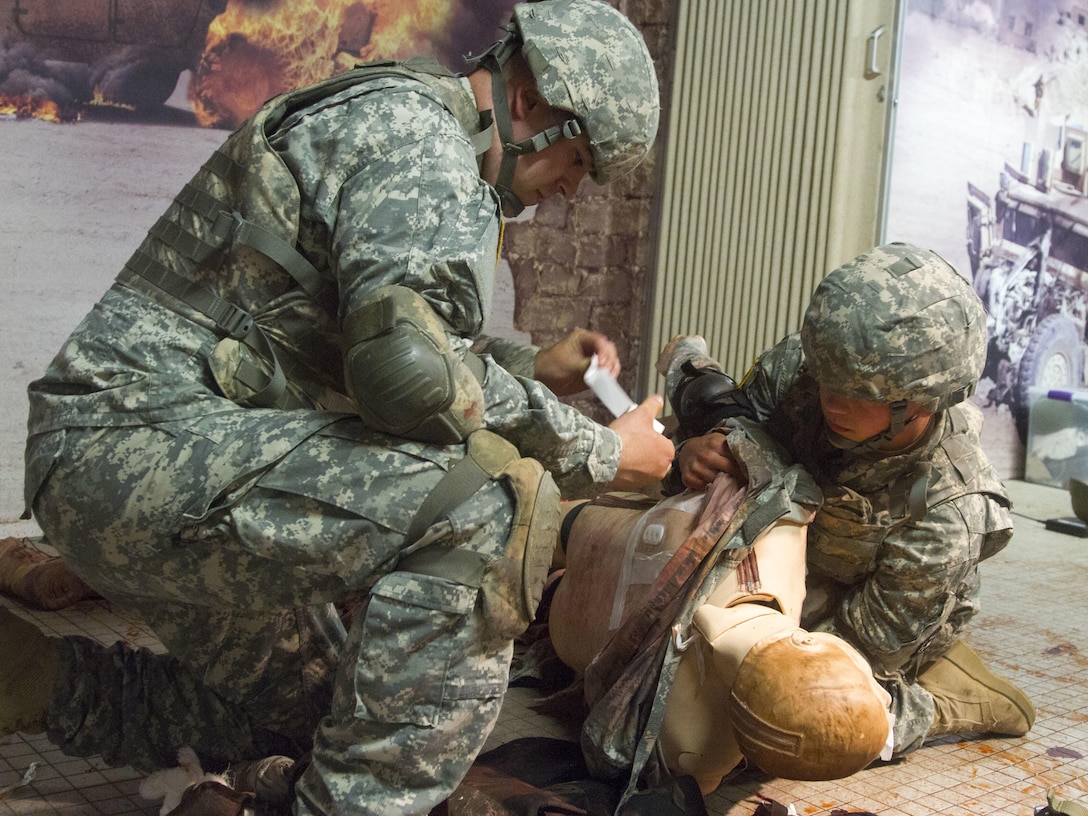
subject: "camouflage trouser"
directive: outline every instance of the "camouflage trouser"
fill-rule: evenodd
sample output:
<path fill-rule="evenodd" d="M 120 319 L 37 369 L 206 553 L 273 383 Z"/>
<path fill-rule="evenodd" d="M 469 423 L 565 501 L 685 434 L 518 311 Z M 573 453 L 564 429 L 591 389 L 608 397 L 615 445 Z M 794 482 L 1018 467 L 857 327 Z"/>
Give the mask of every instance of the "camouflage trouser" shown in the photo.
<path fill-rule="evenodd" d="M 893 732 L 894 757 L 900 757 L 921 747 L 934 722 L 935 716 L 935 706 L 932 695 L 916 682 L 910 682 L 902 675 L 883 677 L 878 675 L 877 680 L 892 696 L 891 712 L 895 717 Z"/>
<path fill-rule="evenodd" d="M 361 814 L 425 814 L 457 785 L 495 722 L 504 692 L 512 645 L 486 631 L 474 589 L 440 578 L 393 571 L 415 510 L 464 448 L 402 443 L 364 429 L 357 420 L 301 412 L 239 411 L 151 427 L 71 430 L 30 441 L 39 460 L 44 449 L 55 462 L 33 505 L 48 540 L 92 586 L 117 605 L 143 616 L 169 651 L 164 656 L 118 644 L 110 649 L 78 636 L 64 639 L 62 671 L 47 718 L 48 736 L 69 754 L 101 753 L 107 762 L 148 768 L 174 765 L 177 748 L 189 744 L 206 757 L 234 761 L 314 738 L 314 763 L 298 789 L 298 812 Z M 515 506 L 505 482 L 490 481 L 441 524 L 442 541 L 491 557 L 504 550 Z M 365 597 L 347 638 L 330 602 Z"/>

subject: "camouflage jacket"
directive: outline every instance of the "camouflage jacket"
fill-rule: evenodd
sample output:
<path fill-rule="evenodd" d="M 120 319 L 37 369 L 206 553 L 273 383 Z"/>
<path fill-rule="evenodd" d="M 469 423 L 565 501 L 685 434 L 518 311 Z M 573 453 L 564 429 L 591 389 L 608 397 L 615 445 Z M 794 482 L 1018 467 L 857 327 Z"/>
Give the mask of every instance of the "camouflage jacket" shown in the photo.
<path fill-rule="evenodd" d="M 44 376 L 30 385 L 30 433 L 33 438 L 68 426 L 123 426 L 182 420 L 219 411 L 246 410 L 225 398 L 212 369 L 227 331 L 201 310 L 148 281 L 156 275 L 177 276 L 227 311 L 236 307 L 252 317 L 282 365 L 287 385 L 279 407 L 290 407 L 300 433 L 353 411 L 342 366 L 341 327 L 376 287 L 397 283 L 418 292 L 452 328 L 450 342 L 459 352 L 473 345 L 489 311 L 503 229 L 496 191 L 481 179 L 472 137 L 482 128 L 474 98 L 464 78 L 427 71 L 379 71 L 376 75 L 363 70 L 270 101 L 232 135 L 191 180 L 151 230 L 115 284 L 75 330 Z M 544 386 L 524 376 L 533 352 L 498 342 L 486 357 L 484 426 L 500 434 L 552 471 L 564 492 L 576 495 L 612 478 L 619 461 L 618 435 L 560 402 Z M 224 235 L 237 236 L 242 222 L 277 236 L 305 274 L 288 274 L 282 264 L 241 241 L 218 253 L 215 242 Z M 224 202 L 236 218 L 221 218 Z"/>
<path fill-rule="evenodd" d="M 1011 500 L 979 443 L 981 413 L 971 403 L 961 403 L 936 416 L 931 430 L 911 449 L 888 456 L 833 448 L 824 434 L 816 381 L 806 373 L 799 336 L 792 334 L 763 355 L 740 384 L 770 435 L 814 477 L 825 499 L 807 534 L 809 579 L 825 579 L 835 590 L 832 606 L 821 616 L 803 621 L 808 628 L 832 632 L 859 648 L 880 675 L 916 667 L 926 656 L 939 654 L 978 610 L 979 591 L 978 562 L 1000 551 L 1012 537 Z M 686 358 L 698 366 L 720 367 L 701 348 L 679 350 L 672 371 Z"/>

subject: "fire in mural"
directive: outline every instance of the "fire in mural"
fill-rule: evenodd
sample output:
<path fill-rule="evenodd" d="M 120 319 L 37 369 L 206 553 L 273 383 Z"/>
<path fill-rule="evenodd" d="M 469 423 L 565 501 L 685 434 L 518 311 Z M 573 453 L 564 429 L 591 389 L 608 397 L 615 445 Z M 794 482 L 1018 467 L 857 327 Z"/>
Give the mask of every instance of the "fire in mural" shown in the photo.
<path fill-rule="evenodd" d="M 234 128 L 270 96 L 314 82 L 373 59 L 398 59 L 421 53 L 431 54 L 455 70 L 462 69 L 464 55 L 478 51 L 497 37 L 499 27 L 508 17 L 515 0 L 305 0 L 116 0 L 106 3 L 88 3 L 81 0 L 0 0 L 0 114 L 63 121 L 77 121 L 89 106 L 107 106 L 149 111 L 162 106 L 173 94 L 183 74 L 188 81 L 188 99 L 199 125 Z"/>
<path fill-rule="evenodd" d="M 45 99 L 29 95 L 12 95 L 0 94 L 0 115 L 14 115 L 19 118 L 36 118 L 49 121 L 59 122 L 74 118 L 74 112 L 66 115 L 57 103 L 50 99 Z"/>
<path fill-rule="evenodd" d="M 279 2 L 270 7 L 243 0 L 229 0 L 224 12 L 212 21 L 203 50 L 188 95 L 199 121 L 205 125 L 236 125 L 253 112 L 264 100 L 284 90 L 310 84 L 370 58 L 397 59 L 428 49 L 449 26 L 452 6 L 444 0 L 330 0 L 308 3 Z"/>

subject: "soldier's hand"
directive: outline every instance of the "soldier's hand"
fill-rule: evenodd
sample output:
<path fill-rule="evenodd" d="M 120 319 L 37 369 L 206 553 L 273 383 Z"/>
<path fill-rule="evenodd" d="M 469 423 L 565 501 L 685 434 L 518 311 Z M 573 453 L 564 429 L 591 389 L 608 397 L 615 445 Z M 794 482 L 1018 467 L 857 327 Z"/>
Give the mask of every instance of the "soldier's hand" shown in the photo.
<path fill-rule="evenodd" d="M 654 394 L 634 409 L 613 421 L 609 426 L 620 435 L 622 446 L 619 466 L 615 476 L 609 485 L 610 489 L 627 490 L 643 487 L 663 478 L 670 468 L 674 453 L 673 443 L 653 427 L 654 419 L 663 407 L 663 397 Z"/>
<path fill-rule="evenodd" d="M 686 487 L 696 490 L 704 490 L 720 472 L 730 473 L 744 478 L 745 474 L 734 458 L 726 443 L 726 434 L 712 432 L 703 436 L 691 438 L 684 443 L 679 451 L 678 460 L 682 482 Z"/>
<path fill-rule="evenodd" d="M 576 328 L 567 336 L 552 346 L 541 350 L 536 356 L 534 378 L 541 382 L 557 395 L 564 396 L 579 393 L 587 388 L 583 378 L 594 353 L 598 358 L 598 365 L 617 377 L 621 368 L 616 345 L 604 335 L 581 328 Z"/>

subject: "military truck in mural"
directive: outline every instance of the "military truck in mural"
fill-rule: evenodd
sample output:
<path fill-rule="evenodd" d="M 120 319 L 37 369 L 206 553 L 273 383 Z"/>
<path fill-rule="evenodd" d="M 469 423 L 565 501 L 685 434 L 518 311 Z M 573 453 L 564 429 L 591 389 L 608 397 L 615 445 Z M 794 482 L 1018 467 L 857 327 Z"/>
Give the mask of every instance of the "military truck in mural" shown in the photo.
<path fill-rule="evenodd" d="M 57 101 L 76 104 L 93 99 L 138 108 L 153 108 L 168 100 L 183 70 L 191 68 L 203 50 L 210 22 L 225 9 L 227 0 L 0 0 L 0 94 L 14 96 L 27 91 L 19 86 L 26 84 L 40 92 L 44 84 Z"/>
<path fill-rule="evenodd" d="M 1006 404 L 1012 413 L 1022 440 L 1026 439 L 1031 388 L 1072 389 L 1085 387 L 1088 316 L 1088 134 L 1083 127 L 1059 126 L 1049 148 L 1042 149 L 1024 173 L 1006 164 L 993 198 L 969 182 L 967 244 L 974 285 L 988 311 L 989 347 L 984 375 L 994 382 L 988 404 Z"/>

